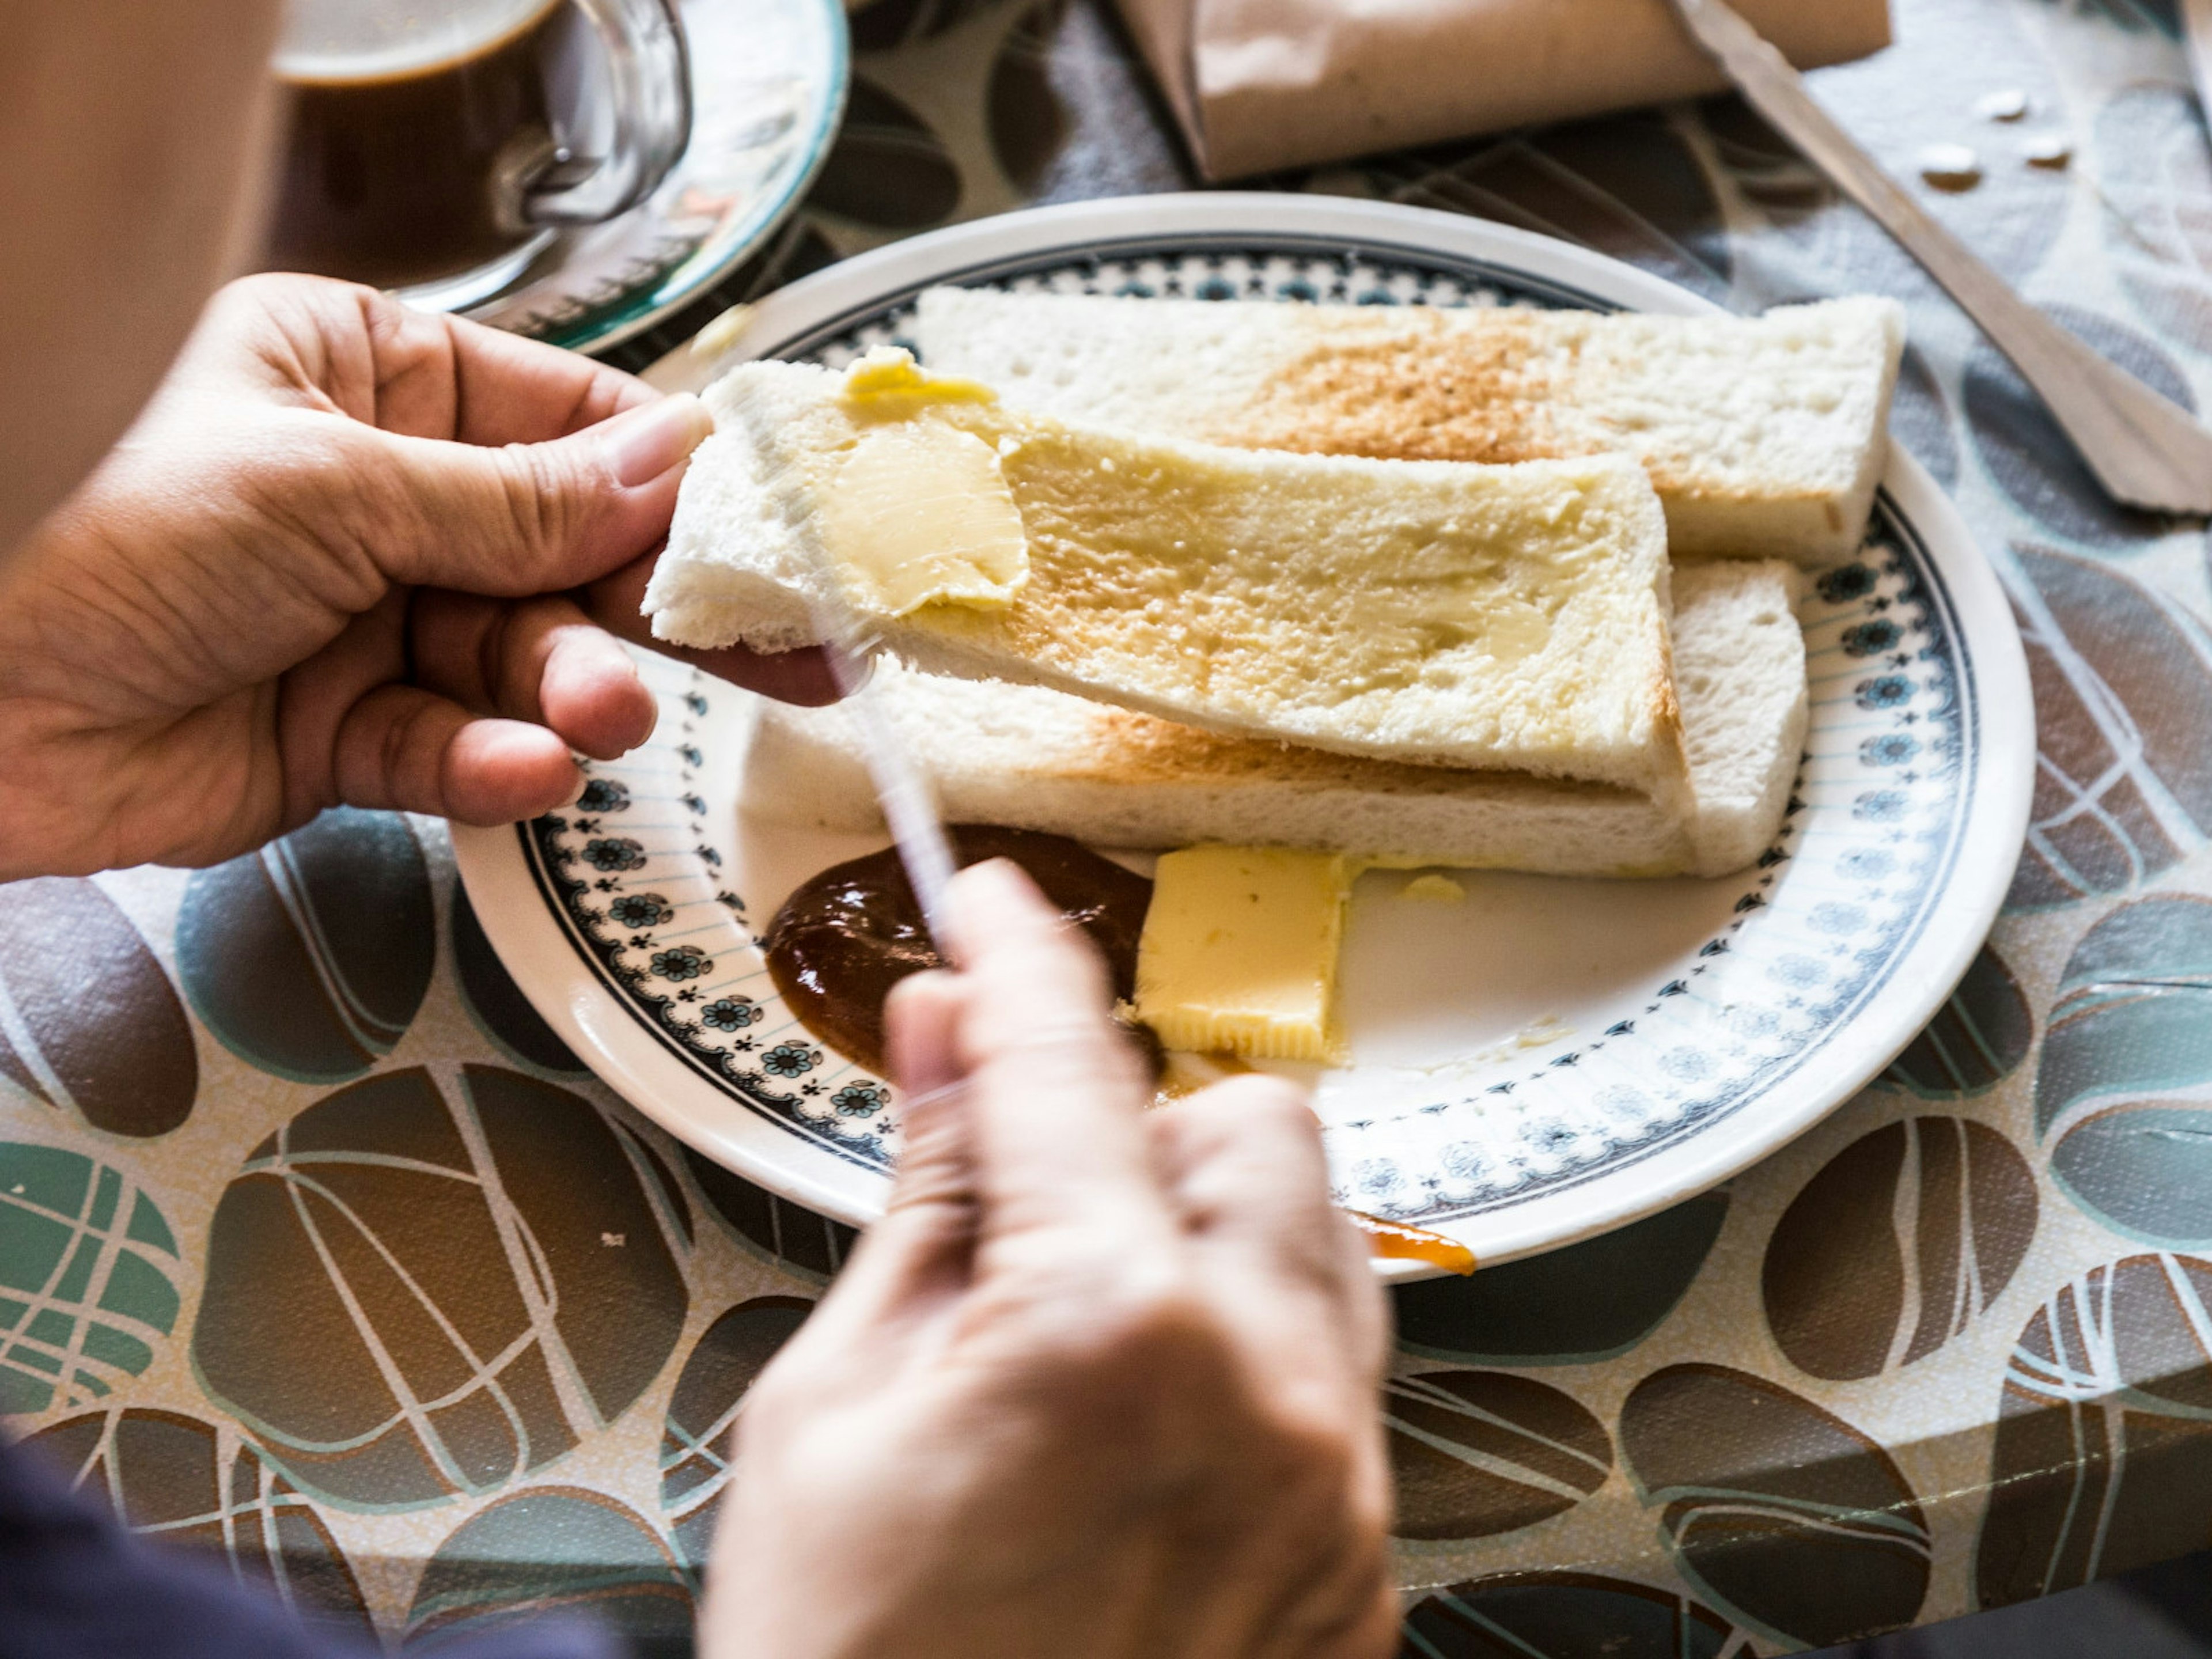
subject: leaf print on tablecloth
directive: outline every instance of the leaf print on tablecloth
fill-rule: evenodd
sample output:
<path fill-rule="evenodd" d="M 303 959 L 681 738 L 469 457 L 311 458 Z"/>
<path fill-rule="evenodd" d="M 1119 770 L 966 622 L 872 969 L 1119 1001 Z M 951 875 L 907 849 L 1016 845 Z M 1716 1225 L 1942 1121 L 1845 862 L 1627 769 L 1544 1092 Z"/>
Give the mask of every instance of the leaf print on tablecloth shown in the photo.
<path fill-rule="evenodd" d="M 1657 112 L 1640 112 L 1506 137 L 1466 141 L 1401 153 L 1363 164 L 1364 174 L 1377 195 L 1394 202 L 1466 214 L 1575 241 L 1661 275 L 1710 298 L 1726 302 L 1732 259 L 1717 202 L 1695 155 Z"/>
<path fill-rule="evenodd" d="M 992 141 L 1003 170 L 1033 204 L 1193 189 L 1200 183 L 1146 64 L 1105 0 L 1039 0 L 1008 36 L 991 85 L 988 110 Z M 1015 95 L 1000 79 L 1001 72 L 1018 76 L 1027 119 L 1001 101 Z M 1048 131 L 1043 99 L 1049 95 L 1055 127 Z"/>
<path fill-rule="evenodd" d="M 2212 636 L 2179 605 L 2104 565 L 2029 545 L 2015 545 L 2014 553 L 2034 592 L 2015 601 L 2032 678 L 2039 749 L 2031 826 L 2006 907 L 2014 910 L 2044 908 L 2126 890 L 2160 873 L 2201 844 L 2212 818 Z"/>
<path fill-rule="evenodd" d="M 588 1070 L 538 1013 L 508 973 L 485 934 L 465 890 L 456 883 L 451 902 L 451 939 L 454 962 L 466 1006 L 478 1025 L 496 1044 L 520 1060 L 553 1071 L 582 1075 Z"/>
<path fill-rule="evenodd" d="M 1863 1136 L 1832 1158 L 1792 1200 L 1769 1239 L 1761 1277 L 1766 1318 L 1778 1345 L 1795 1366 L 1827 1381 L 1864 1378 L 1912 1364 L 1969 1329 L 2006 1288 L 2033 1237 L 2039 1212 L 2034 1179 L 2025 1160 L 2001 1133 L 1978 1121 L 1927 1115 L 1887 1126 Z"/>
<path fill-rule="evenodd" d="M 433 1647 L 454 1636 L 483 1637 L 544 1616 L 570 1613 L 607 1622 L 642 1659 L 689 1659 L 693 1651 L 694 1594 L 668 1546 L 649 1523 L 610 1495 L 578 1487 L 533 1488 L 500 1500 L 463 1523 L 440 1547 L 423 1571 L 408 1615 L 406 1644 Z"/>
<path fill-rule="evenodd" d="M 1034 194 L 1067 138 L 1069 121 L 1051 81 L 1052 46 L 1066 9 L 1066 0 L 1036 0 L 1006 34 L 991 70 L 986 95 L 987 127 L 993 152 L 1002 172 L 1019 192 Z"/>
<path fill-rule="evenodd" d="M 307 1492 L 349 1507 L 396 1509 L 495 1491 L 563 1454 L 626 1410 L 657 1375 L 675 1346 L 687 1312 L 682 1215 L 641 1142 L 574 1093 L 501 1067 L 467 1065 L 445 1087 L 422 1067 L 387 1073 L 323 1097 L 254 1149 L 221 1198 L 210 1230 L 205 1287 L 193 1339 L 193 1361 L 210 1396 L 252 1427 L 268 1455 Z"/>
<path fill-rule="evenodd" d="M 1688 1364 L 1664 1368 L 1638 1383 L 1624 1405 L 1618 1435 L 1622 1455 L 1645 1507 L 1661 1507 L 1660 1528 L 1682 1576 L 1713 1606 L 1765 1635 L 1814 1648 L 1850 1640 L 1911 1623 L 1927 1596 L 1932 1553 L 1927 1526 L 1915 1494 L 1878 1443 L 1819 1407 L 1762 1378 L 1718 1365 Z"/>
<path fill-rule="evenodd" d="M 83 878 L 42 878 L 0 885 L 0 1074 L 39 1098 L 106 1133 L 133 1137 L 161 1136 L 184 1123 L 192 1109 L 199 1077 L 191 1024 L 172 983 L 130 920 L 94 882 Z"/>
<path fill-rule="evenodd" d="M 987 9 L 989 0 L 862 0 L 853 10 L 849 21 L 854 52 L 876 52 L 940 35 Z"/>
<path fill-rule="evenodd" d="M 727 1310 L 707 1329 L 686 1361 L 669 1406 L 660 1452 L 661 1504 L 680 1558 L 695 1574 L 705 1571 L 715 1516 L 729 1471 L 729 1437 L 739 1407 L 754 1381 L 811 1311 L 814 1304 L 804 1298 L 774 1296 L 751 1299 Z"/>
<path fill-rule="evenodd" d="M 1958 447 L 1948 399 L 1920 350 L 1908 343 L 1902 355 L 1890 413 L 1890 431 L 1948 491 L 1955 486 L 1959 470 Z"/>
<path fill-rule="evenodd" d="M 2029 167 L 2018 160 L 2014 133 L 1972 120 L 1971 105 L 1982 92 L 2009 88 L 2024 92 L 2039 119 L 2057 114 L 2069 100 L 2049 50 L 2026 19 L 2042 7 L 1934 3 L 1916 5 L 1898 26 L 1910 49 L 1882 52 L 1823 71 L 1817 80 L 1819 99 L 1917 200 L 2004 276 L 2021 284 L 2045 264 L 2069 216 L 2069 175 Z M 1776 204 L 1772 184 L 1781 174 L 1771 156 L 1790 148 L 1731 99 L 1715 98 L 1698 106 L 1717 137 L 1716 157 L 1782 234 L 1766 235 L 1755 222 L 1739 225 L 1753 285 L 1773 300 L 1855 293 L 1887 294 L 1917 310 L 1923 300 L 1948 309 L 1931 280 L 1866 214 L 1844 204 L 1824 179 L 1814 174 L 1814 195 Z M 1977 188 L 1955 194 L 1932 191 L 1917 177 L 1921 149 L 1936 137 L 1961 139 L 1979 149 L 1985 168 Z"/>
<path fill-rule="evenodd" d="M 2128 32 L 2161 33 L 2172 40 L 2179 36 L 2178 0 L 2072 0 L 2076 9 L 2107 18 Z"/>
<path fill-rule="evenodd" d="M 122 1172 L 76 1152 L 19 1142 L 0 1142 L 0 1415 L 92 1403 L 149 1368 L 159 1346 L 173 1332 L 180 1306 L 177 1281 L 182 1269 L 175 1238 L 157 1205 Z"/>
<path fill-rule="evenodd" d="M 2101 227 L 2111 263 L 2127 294 L 2155 327 L 2200 351 L 2212 351 L 2212 155 L 2208 155 L 2205 128 L 2195 99 L 2184 86 L 2139 82 L 2123 87 L 2098 113 L 2094 128 Z"/>
<path fill-rule="evenodd" d="M 376 1634 L 352 1567 L 315 1510 L 227 1425 L 220 1426 L 161 1408 L 113 1408 L 62 1420 L 27 1437 L 23 1443 L 57 1464 L 74 1486 L 105 1495 L 117 1516 L 167 1547 L 181 1547 L 220 1555 L 240 1581 L 271 1593 L 294 1611 L 356 1641 L 374 1642 Z"/>
<path fill-rule="evenodd" d="M 1597 1363 L 1631 1350 L 1663 1321 L 1696 1277 L 1729 1212 L 1727 1190 L 1717 1189 L 1599 1237 L 1525 1260 L 1486 1268 L 1469 1277 L 1440 1278 L 1393 1288 L 1399 1342 L 1410 1352 L 1436 1358 L 1520 1365 Z"/>
<path fill-rule="evenodd" d="M 825 1281 L 837 1272 L 859 1237 L 856 1231 L 770 1194 L 686 1146 L 684 1159 L 713 1210 L 736 1235 L 779 1265 L 812 1279 Z"/>
<path fill-rule="evenodd" d="M 960 173 L 940 140 L 905 103 L 863 76 L 855 76 L 851 84 L 845 118 L 836 143 L 806 200 L 811 209 L 882 229 L 912 230 L 939 223 L 954 213 L 961 196 Z"/>
<path fill-rule="evenodd" d="M 422 1004 L 434 967 L 436 940 L 430 878 L 422 851 L 403 816 L 339 808 L 258 850 L 191 877 L 175 932 L 179 974 L 195 1011 L 224 1046 L 264 1071 L 299 1082 L 337 1083 L 365 1073 L 398 1043 Z"/>
<path fill-rule="evenodd" d="M 1986 471 L 2008 498 L 2046 532 L 2114 551 L 2131 551 L 2170 532 L 2173 522 L 2164 515 L 2119 505 L 2100 487 L 2042 403 L 1993 346 L 1980 341 L 1967 359 L 1962 401 L 1969 433 Z M 2152 337 L 2119 321 L 2070 305 L 2052 303 L 2043 309 L 2103 356 L 2171 399 L 2193 410 L 2196 405 L 2186 377 L 2167 353 Z"/>
<path fill-rule="evenodd" d="M 1469 1539 L 1515 1530 L 1562 1514 L 1595 1492 L 1612 1473 L 1611 1447 L 1602 1425 L 1573 1398 L 1548 1384 L 1498 1371 L 1434 1370 L 1390 1377 L 1384 1386 L 1382 1410 L 1397 1497 L 1392 1530 L 1399 1537 L 1424 1540 Z"/>
<path fill-rule="evenodd" d="M 1756 1652 L 1743 1632 L 1680 1592 L 1591 1574 L 1546 1571 L 1508 1574 L 1455 1583 L 1423 1597 L 1406 1616 L 1400 1659 L 1753 1659 Z"/>
<path fill-rule="evenodd" d="M 1985 945 L 1970 964 L 1961 981 L 1932 1021 L 1884 1073 L 1885 1079 L 1926 1098 L 1955 1098 L 1978 1094 L 1995 1085 L 2017 1066 L 2033 1047 L 2033 1019 L 2025 994 L 1996 948 Z"/>
<path fill-rule="evenodd" d="M 2212 898 L 2163 893 L 2124 905 L 2105 917 L 2075 945 L 2060 982 L 2036 1079 L 2035 1124 L 2055 1181 L 2079 1206 L 2124 1235 L 2175 1248 L 2212 1248 Z"/>
<path fill-rule="evenodd" d="M 1990 1497 L 1974 1559 L 1974 1605 L 1985 1608 L 2023 1601 L 2202 1549 L 2212 1529 L 2212 1360 L 2204 1310 L 2212 1302 L 2212 1262 L 2163 1254 L 2137 1255 L 2087 1271 L 2064 1285 L 2026 1322 L 2003 1378 L 1989 1484 Z"/>
<path fill-rule="evenodd" d="M 1698 100 L 1695 107 L 1719 162 L 1741 191 L 1778 222 L 1785 222 L 1834 203 L 1838 195 L 1831 181 L 1737 94 L 1727 93 Z"/>

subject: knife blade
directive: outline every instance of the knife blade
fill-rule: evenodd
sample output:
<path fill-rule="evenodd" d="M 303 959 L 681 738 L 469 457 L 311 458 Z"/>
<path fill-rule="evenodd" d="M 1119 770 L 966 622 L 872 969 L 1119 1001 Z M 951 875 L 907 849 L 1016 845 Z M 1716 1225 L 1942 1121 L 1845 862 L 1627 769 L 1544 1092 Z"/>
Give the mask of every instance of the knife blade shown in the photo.
<path fill-rule="evenodd" d="M 834 574 L 817 563 L 817 591 L 810 599 L 811 618 L 847 712 L 858 733 L 866 770 L 932 939 L 946 962 L 957 965 L 961 957 L 949 887 L 957 866 L 928 780 L 908 746 L 901 742 L 890 721 L 873 669 L 879 644 L 840 595 Z"/>
<path fill-rule="evenodd" d="M 835 574 L 817 560 L 809 605 L 810 618 L 846 710 L 860 737 L 866 769 L 932 939 L 947 963 L 958 962 L 957 933 L 949 890 L 957 864 L 928 778 L 894 730 L 872 672 L 880 641 L 846 601 Z M 739 352 L 739 339 L 753 307 L 738 305 L 646 368 L 642 378 L 663 392 L 702 392 Z"/>
<path fill-rule="evenodd" d="M 2182 409 L 2113 364 L 2024 299 L 1897 183 L 1814 100 L 1799 74 L 1724 0 L 1670 0 L 1686 28 L 1753 107 L 1899 242 L 1954 299 L 2030 384 L 2103 488 L 2118 501 L 2148 509 L 2201 516 L 2212 513 L 2212 434 Z M 2212 0 L 2187 0 L 2191 18 L 2212 9 Z"/>

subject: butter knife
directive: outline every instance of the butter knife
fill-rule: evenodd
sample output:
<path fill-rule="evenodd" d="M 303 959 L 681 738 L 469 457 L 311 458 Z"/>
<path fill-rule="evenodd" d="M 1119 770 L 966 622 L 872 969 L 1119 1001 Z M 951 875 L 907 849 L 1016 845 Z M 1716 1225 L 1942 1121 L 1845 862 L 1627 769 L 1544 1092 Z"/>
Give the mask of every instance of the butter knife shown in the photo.
<path fill-rule="evenodd" d="M 2198 515 L 2212 514 L 2212 434 L 2185 411 L 2108 361 L 2019 295 L 2002 278 L 1933 217 L 1825 112 L 1782 55 L 1723 0 L 1670 0 L 1689 33 L 1756 110 L 1812 160 L 1844 192 L 1879 222 L 1955 301 L 2033 388 L 2103 488 L 2118 501 L 2152 510 Z M 2192 27 L 2212 0 L 2187 0 Z"/>
<path fill-rule="evenodd" d="M 810 605 L 813 623 L 848 717 L 856 727 L 872 784 L 932 939 L 946 963 L 960 960 L 949 886 L 957 866 L 928 780 L 896 732 L 872 673 L 878 644 L 836 592 L 834 574 L 821 570 L 821 591 Z"/>
<path fill-rule="evenodd" d="M 947 962 L 957 962 L 957 931 L 948 890 L 957 866 L 930 782 L 896 732 L 873 678 L 874 659 L 881 643 L 844 599 L 834 571 L 817 567 L 809 607 L 811 622 L 848 716 L 856 728 L 872 787 L 932 939 Z M 664 392 L 702 392 L 732 357 L 751 308 L 742 306 L 733 307 L 646 369 L 642 377 Z"/>

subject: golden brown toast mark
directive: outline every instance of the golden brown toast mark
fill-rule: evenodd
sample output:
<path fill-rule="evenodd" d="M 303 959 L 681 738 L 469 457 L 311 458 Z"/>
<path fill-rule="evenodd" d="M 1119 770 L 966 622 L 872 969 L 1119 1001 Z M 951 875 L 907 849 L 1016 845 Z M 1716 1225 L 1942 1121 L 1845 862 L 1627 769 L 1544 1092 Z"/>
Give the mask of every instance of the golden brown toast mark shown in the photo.
<path fill-rule="evenodd" d="M 1337 337 L 1310 349 L 1272 375 L 1249 415 L 1221 440 L 1242 447 L 1397 459 L 1435 459 L 1501 464 L 1594 453 L 1597 445 L 1571 441 L 1559 431 L 1548 407 L 1558 376 L 1533 347 L 1533 318 L 1502 311 L 1475 329 L 1450 326 L 1443 316 L 1398 312 L 1367 331 L 1348 324 Z"/>
<path fill-rule="evenodd" d="M 1627 793 L 1613 785 L 1509 772 L 1478 773 L 1344 755 L 1294 744 L 1218 734 L 1133 711 L 1107 708 L 1097 722 L 1097 735 L 1084 760 L 1053 766 L 1051 775 L 1067 781 L 1134 784 L 1260 779 L 1278 783 L 1308 781 L 1422 794 L 1455 793 L 1472 776 L 1540 786 L 1564 797 L 1604 800 Z"/>

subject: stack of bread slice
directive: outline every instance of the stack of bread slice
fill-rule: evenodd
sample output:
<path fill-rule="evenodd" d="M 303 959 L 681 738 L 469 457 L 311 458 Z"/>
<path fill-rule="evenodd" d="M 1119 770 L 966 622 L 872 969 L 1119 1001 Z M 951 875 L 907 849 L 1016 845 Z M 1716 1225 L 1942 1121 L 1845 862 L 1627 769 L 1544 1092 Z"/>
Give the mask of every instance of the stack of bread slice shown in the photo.
<path fill-rule="evenodd" d="M 1886 421 L 1903 342 L 1903 309 L 1886 298 L 1856 297 L 1777 308 L 1758 318 L 1674 316 L 1488 307 L 1354 306 L 1108 297 L 937 288 L 921 295 L 913 333 L 921 358 L 932 370 L 976 379 L 1018 405 L 1077 421 L 1154 431 L 1224 445 L 1384 458 L 1503 463 L 1618 452 L 1640 461 L 1664 507 L 1673 553 L 1784 557 L 1816 568 L 1850 557 L 1859 546 L 1886 453 Z"/>
<path fill-rule="evenodd" d="M 902 352 L 878 350 L 847 373 L 777 362 L 740 365 L 707 393 L 719 428 L 696 458 L 647 607 L 664 639 L 786 650 L 815 639 L 826 587 L 902 661 L 872 692 L 933 777 L 947 816 L 1065 833 L 1103 846 L 1164 848 L 1218 841 L 1339 849 L 1378 863 L 1498 867 L 1575 875 L 1720 874 L 1752 861 L 1775 835 L 1803 744 L 1806 665 L 1793 609 L 1801 571 L 1856 549 L 1870 502 L 1902 337 L 1898 308 L 1882 301 L 1838 301 L 1743 319 L 1142 300 L 939 289 L 922 296 L 915 328 L 925 374 Z M 766 709 L 749 757 L 748 805 L 826 826 L 863 829 L 875 820 L 855 732 L 842 710 Z"/>

